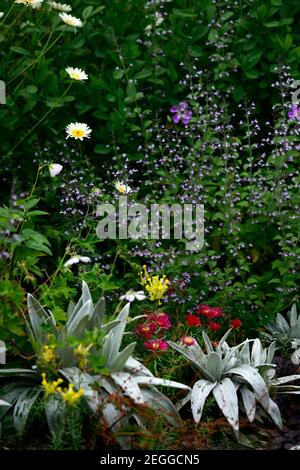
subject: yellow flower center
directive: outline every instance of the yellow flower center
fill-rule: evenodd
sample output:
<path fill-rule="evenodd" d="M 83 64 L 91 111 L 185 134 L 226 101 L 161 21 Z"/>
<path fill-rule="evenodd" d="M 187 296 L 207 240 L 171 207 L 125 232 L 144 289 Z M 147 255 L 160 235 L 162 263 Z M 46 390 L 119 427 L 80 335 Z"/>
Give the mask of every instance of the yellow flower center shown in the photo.
<path fill-rule="evenodd" d="M 72 130 L 72 135 L 75 137 L 80 138 L 84 136 L 85 134 L 86 133 L 82 130 L 80 129 L 76 129 Z"/>
<path fill-rule="evenodd" d="M 71 73 L 71 78 L 75 80 L 79 80 L 80 79 L 80 75 L 79 74 L 74 72 L 75 73 Z"/>

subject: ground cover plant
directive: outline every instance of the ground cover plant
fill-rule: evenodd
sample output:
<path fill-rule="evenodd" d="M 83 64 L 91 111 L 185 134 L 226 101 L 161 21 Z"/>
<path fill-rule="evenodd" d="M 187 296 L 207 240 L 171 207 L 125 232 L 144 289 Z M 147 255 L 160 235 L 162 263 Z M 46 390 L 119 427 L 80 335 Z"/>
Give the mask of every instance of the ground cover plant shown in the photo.
<path fill-rule="evenodd" d="M 145 449 L 215 448 L 220 441 L 223 448 L 291 448 L 300 442 L 300 420 L 290 421 L 290 416 L 299 416 L 299 239 L 300 178 L 299 173 L 300 106 L 299 101 L 299 2 L 275 0 L 232 2 L 224 0 L 136 0 L 124 1 L 73 0 L 66 4 L 44 0 L 0 0 L 0 153 L 1 157 L 0 258 L 0 402 L 1 445 L 10 448 L 30 448 L 35 445 L 58 449 L 138 448 Z"/>

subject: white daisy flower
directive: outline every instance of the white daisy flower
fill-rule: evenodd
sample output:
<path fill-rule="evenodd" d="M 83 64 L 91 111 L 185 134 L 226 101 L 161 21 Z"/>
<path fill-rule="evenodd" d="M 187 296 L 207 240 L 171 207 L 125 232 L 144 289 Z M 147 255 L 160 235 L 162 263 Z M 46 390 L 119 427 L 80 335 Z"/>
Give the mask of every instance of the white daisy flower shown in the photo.
<path fill-rule="evenodd" d="M 82 69 L 70 67 L 68 67 L 64 69 L 68 74 L 71 79 L 80 81 L 87 80 L 88 78 L 88 76 Z"/>
<path fill-rule="evenodd" d="M 131 303 L 132 302 L 135 300 L 141 301 L 146 299 L 146 294 L 145 296 L 144 291 L 136 291 L 130 290 L 124 295 L 120 296 L 120 300 L 126 300 Z"/>
<path fill-rule="evenodd" d="M 64 4 L 58 2 L 52 1 L 48 2 L 48 3 L 53 9 L 58 10 L 64 12 L 68 12 L 72 11 L 72 7 L 70 5 Z"/>
<path fill-rule="evenodd" d="M 74 255 L 68 260 L 64 263 L 64 267 L 68 267 L 74 265 L 72 264 L 77 264 L 80 262 L 87 263 L 91 262 L 91 258 L 90 258 L 86 256 Z"/>
<path fill-rule="evenodd" d="M 66 127 L 67 137 L 67 138 L 71 137 L 77 139 L 83 140 L 83 138 L 90 138 L 89 134 L 93 131 L 86 125 L 88 124 L 75 122 L 76 123 L 71 123 Z"/>
<path fill-rule="evenodd" d="M 36 8 L 40 8 L 43 1 L 44 0 L 15 0 L 15 3 L 19 4 L 23 4 L 27 6 L 31 6 L 34 10 Z"/>
<path fill-rule="evenodd" d="M 4 12 L 0 12 L 0 17 L 1 19 L 4 15 Z"/>
<path fill-rule="evenodd" d="M 63 167 L 62 165 L 56 163 L 53 163 L 49 164 L 49 170 L 51 177 L 55 177 L 57 175 L 62 171 Z"/>
<path fill-rule="evenodd" d="M 132 191 L 131 187 L 122 182 L 118 181 L 117 180 L 114 184 L 115 187 L 118 192 L 122 194 L 127 194 L 131 192 Z"/>
<path fill-rule="evenodd" d="M 63 22 L 69 26 L 75 27 L 81 27 L 83 26 L 83 22 L 79 19 L 73 16 L 66 13 L 60 13 L 59 16 L 62 20 Z"/>

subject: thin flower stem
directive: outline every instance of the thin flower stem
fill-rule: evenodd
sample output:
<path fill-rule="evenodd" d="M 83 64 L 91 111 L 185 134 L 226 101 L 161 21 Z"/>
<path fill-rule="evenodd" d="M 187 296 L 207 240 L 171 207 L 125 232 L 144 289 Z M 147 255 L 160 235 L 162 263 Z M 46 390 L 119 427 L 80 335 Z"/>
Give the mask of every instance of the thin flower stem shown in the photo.
<path fill-rule="evenodd" d="M 54 104 L 43 116 L 20 140 L 13 148 L 9 153 L 12 153 L 28 136 L 43 122 L 52 111 L 61 101 L 70 89 L 72 85 L 72 81 L 68 86 L 64 92 L 58 99 Z"/>
<path fill-rule="evenodd" d="M 33 62 L 20 72 L 7 83 L 7 87 L 9 85 L 17 78 L 28 70 L 32 68 L 40 59 L 43 56 L 51 49 L 62 36 L 65 31 L 67 27 L 65 27 L 58 36 L 50 45 L 51 46 L 47 47 L 53 34 L 54 30 L 54 27 L 52 30 L 47 41 L 47 42 L 39 56 L 35 59 L 34 58 Z"/>
<path fill-rule="evenodd" d="M 4 15 L 3 19 L 0 24 L 0 27 L 2 27 L 2 26 L 5 22 L 9 16 L 16 4 L 14 3 L 16 2 L 13 2 L 5 16 Z"/>
<path fill-rule="evenodd" d="M 12 28 L 17 21 L 22 15 L 23 14 L 23 10 L 19 11 L 18 13 L 12 22 L 9 26 L 5 31 L 4 33 L 0 35 L 0 39 L 3 39 Z M 0 27 L 2 24 L 1 22 L 1 24 Z"/>

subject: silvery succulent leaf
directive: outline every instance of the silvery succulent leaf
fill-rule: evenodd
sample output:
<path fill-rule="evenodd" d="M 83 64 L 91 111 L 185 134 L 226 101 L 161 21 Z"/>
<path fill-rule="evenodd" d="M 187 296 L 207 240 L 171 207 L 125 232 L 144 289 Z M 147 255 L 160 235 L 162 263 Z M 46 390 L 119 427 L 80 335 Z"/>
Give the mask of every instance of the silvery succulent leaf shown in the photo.
<path fill-rule="evenodd" d="M 241 386 L 239 390 L 241 394 L 245 410 L 248 418 L 250 422 L 253 422 L 255 418 L 256 406 L 256 400 L 254 395 L 252 391 L 247 387 L 243 385 L 244 386 Z"/>
<path fill-rule="evenodd" d="M 203 376 L 208 380 L 212 382 L 214 381 L 214 379 L 209 373 L 205 367 L 200 364 L 200 362 L 197 362 L 194 355 L 190 353 L 188 349 L 171 341 L 168 341 L 168 343 L 171 347 L 179 352 L 193 363 L 200 371 Z"/>
<path fill-rule="evenodd" d="M 291 360 L 294 365 L 298 365 L 300 362 L 300 348 L 297 349 L 292 353 Z"/>
<path fill-rule="evenodd" d="M 266 409 L 267 412 L 272 419 L 273 421 L 280 430 L 282 427 L 282 423 L 281 414 L 277 404 L 276 404 L 270 397 L 268 406 Z"/>
<path fill-rule="evenodd" d="M 55 319 L 50 311 L 47 312 L 35 298 L 30 294 L 28 294 L 27 299 L 28 312 L 28 316 L 29 317 L 25 316 L 25 320 L 26 326 L 31 343 L 35 351 L 39 351 L 40 347 L 46 343 L 49 333 L 57 335 L 57 332 Z"/>
<path fill-rule="evenodd" d="M 208 336 L 205 331 L 202 331 L 202 336 L 206 347 L 207 353 L 214 352 L 214 349 L 210 340 Z"/>
<path fill-rule="evenodd" d="M 111 370 L 115 372 L 119 372 L 123 370 L 130 356 L 131 356 L 135 349 L 136 344 L 135 342 L 130 344 L 126 347 L 117 355 L 116 359 L 111 362 L 110 365 L 110 370 Z"/>
<path fill-rule="evenodd" d="M 126 370 L 131 373 L 135 375 L 140 375 L 142 374 L 148 376 L 153 377 L 153 375 L 149 369 L 148 369 L 141 363 L 134 358 L 133 357 L 129 357 L 125 365 Z"/>
<path fill-rule="evenodd" d="M 234 430 L 239 431 L 239 410 L 237 394 L 233 382 L 229 378 L 225 378 L 217 383 L 212 392 L 214 396 L 219 407 L 223 413 L 227 420 Z"/>
<path fill-rule="evenodd" d="M 154 377 L 138 376 L 134 376 L 134 379 L 137 384 L 142 385 L 153 385 L 157 386 L 157 385 L 188 390 L 190 390 L 190 387 L 181 383 L 165 379 L 158 378 Z"/>
<path fill-rule="evenodd" d="M 48 425 L 50 431 L 52 435 L 56 435 L 60 433 L 63 429 L 65 420 L 66 406 L 65 402 L 55 395 L 51 395 L 46 399 L 45 406 L 45 412 Z"/>
<path fill-rule="evenodd" d="M 234 368 L 230 370 L 229 374 L 233 374 L 242 377 L 253 389 L 255 393 L 256 399 L 265 407 L 263 408 L 268 408 L 269 398 L 268 388 L 267 388 L 266 384 L 260 375 L 257 370 L 250 366 L 246 365 L 242 365 Z"/>
<path fill-rule="evenodd" d="M 42 392 L 42 389 L 37 387 L 33 388 L 34 387 L 29 387 L 22 391 L 14 404 L 13 411 L 13 422 L 16 430 L 19 435 L 22 435 L 24 431 L 28 418 L 31 409 L 34 404 L 39 396 Z"/>
<path fill-rule="evenodd" d="M 111 374 L 111 376 L 116 383 L 120 386 L 125 393 L 127 395 L 137 404 L 144 404 L 144 400 L 143 395 L 135 378 L 128 373 L 124 372 L 116 372 Z"/>
<path fill-rule="evenodd" d="M 192 390 L 191 395 L 191 407 L 193 416 L 196 423 L 198 423 L 201 419 L 202 414 L 206 399 L 216 385 L 216 382 L 211 382 L 201 379 L 195 383 Z"/>
<path fill-rule="evenodd" d="M 223 365 L 222 360 L 217 352 L 213 352 L 209 354 L 206 365 L 207 370 L 211 377 L 213 377 L 214 381 L 218 381 L 220 378 L 223 369 Z"/>

